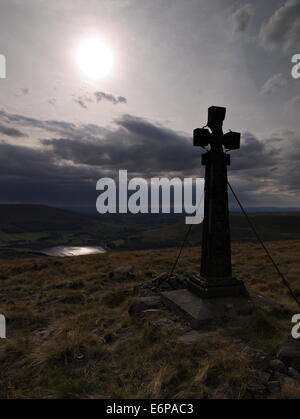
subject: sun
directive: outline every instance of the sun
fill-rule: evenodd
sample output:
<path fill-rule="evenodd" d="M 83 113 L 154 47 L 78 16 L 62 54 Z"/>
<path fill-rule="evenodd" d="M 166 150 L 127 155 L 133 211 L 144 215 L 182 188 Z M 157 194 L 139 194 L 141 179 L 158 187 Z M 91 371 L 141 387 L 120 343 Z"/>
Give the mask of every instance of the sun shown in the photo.
<path fill-rule="evenodd" d="M 106 76 L 111 72 L 113 64 L 113 56 L 111 51 L 109 47 L 99 39 L 95 38 L 86 39 L 79 44 L 77 52 L 77 63 L 79 68 L 87 77 L 95 79 L 102 78 Z"/>

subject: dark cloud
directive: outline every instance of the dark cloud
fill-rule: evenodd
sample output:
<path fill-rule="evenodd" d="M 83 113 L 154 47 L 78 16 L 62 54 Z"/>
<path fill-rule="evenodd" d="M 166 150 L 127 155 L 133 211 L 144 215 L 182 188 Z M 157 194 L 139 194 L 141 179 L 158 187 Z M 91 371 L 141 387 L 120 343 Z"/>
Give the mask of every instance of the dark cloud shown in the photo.
<path fill-rule="evenodd" d="M 300 0 L 286 0 L 262 26 L 260 32 L 260 39 L 262 46 L 270 50 L 278 48 L 284 51 L 290 50 L 297 52 L 300 42 L 300 25 L 299 21 L 300 11 Z"/>
<path fill-rule="evenodd" d="M 247 205 L 265 206 L 274 205 L 287 207 L 288 205 L 294 206 L 299 196 L 300 188 L 300 155 L 299 132 L 287 131 L 259 142 L 252 134 L 246 134 L 242 144 L 241 150 L 236 153 L 232 153 L 232 165 L 229 171 L 233 183 Z"/>
<path fill-rule="evenodd" d="M 22 115 L 8 113 L 1 109 L 0 114 L 0 119 L 5 123 L 11 123 L 15 125 L 23 127 L 36 128 L 43 130 L 49 133 L 54 133 L 54 134 L 75 139 L 83 139 L 81 140 L 92 138 L 97 135 L 98 136 L 105 132 L 105 129 L 99 126 L 91 124 L 87 124 L 79 126 L 69 122 L 53 120 L 42 120 L 34 118 L 27 117 Z"/>
<path fill-rule="evenodd" d="M 83 99 L 79 98 L 77 99 L 75 99 L 75 103 L 79 104 L 82 108 L 87 109 L 88 107 L 84 101 Z"/>
<path fill-rule="evenodd" d="M 80 96 L 72 95 L 76 98 L 74 99 L 75 103 L 76 103 L 84 109 L 87 109 L 89 104 L 91 104 L 93 101 L 93 99 L 89 93 L 85 93 L 85 94 Z"/>
<path fill-rule="evenodd" d="M 0 124 L 0 134 L 3 134 L 10 137 L 15 137 L 17 138 L 26 137 L 26 134 L 22 133 L 20 130 L 13 128 Z"/>
<path fill-rule="evenodd" d="M 102 137 L 94 139 L 88 142 L 80 140 L 76 141 L 64 138 L 43 140 L 43 144 L 51 147 L 54 154 L 60 159 L 69 160 L 76 164 L 82 164 L 95 166 L 116 171 L 123 168 L 135 173 L 148 174 L 175 172 L 180 172 L 183 170 L 194 170 L 197 160 L 199 163 L 199 154 L 195 151 L 191 145 L 191 138 L 183 134 L 178 133 L 170 129 L 152 123 L 144 119 L 128 115 L 124 115 L 123 117 L 115 121 L 116 128 L 106 131 Z"/>
<path fill-rule="evenodd" d="M 127 104 L 127 100 L 125 97 L 121 96 L 115 96 L 109 93 L 107 93 L 100 91 L 96 91 L 92 97 L 89 93 L 87 93 L 81 96 L 75 97 L 74 101 L 80 106 L 84 109 L 87 109 L 89 104 L 94 102 L 93 98 L 94 99 L 95 99 L 97 103 L 104 101 L 110 102 L 111 103 L 115 105 L 122 104 Z"/>
<path fill-rule="evenodd" d="M 120 169 L 126 169 L 135 173 L 150 175 L 159 175 L 171 173 L 176 173 L 181 175 L 196 174 L 200 167 L 200 157 L 202 150 L 192 147 L 192 138 L 186 134 L 175 131 L 145 119 L 130 115 L 125 115 L 115 121 L 117 127 L 103 132 L 101 137 L 94 137 L 90 142 L 83 139 L 61 138 L 44 139 L 42 143 L 52 150 L 55 156 L 59 159 L 70 161 L 75 164 L 81 164 L 101 167 L 102 169 L 116 171 Z M 261 141 L 248 132 L 243 135 L 241 148 L 237 153 L 233 153 L 233 163 L 231 169 L 236 171 L 252 169 L 265 170 L 277 164 L 279 151 L 272 145 L 279 141 Z"/>
<path fill-rule="evenodd" d="M 270 95 L 280 90 L 286 86 L 287 85 L 287 81 L 281 73 L 277 73 L 279 74 L 275 74 L 268 79 L 264 84 L 261 89 L 260 93 L 263 95 Z"/>
<path fill-rule="evenodd" d="M 57 99 L 53 98 L 49 100 L 48 99 L 48 103 L 53 106 L 56 106 L 56 100 Z"/>
<path fill-rule="evenodd" d="M 98 91 L 94 93 L 94 94 L 98 103 L 99 102 L 104 101 L 102 100 L 108 101 L 115 105 L 123 103 L 123 104 L 127 104 L 127 100 L 125 97 L 121 96 L 117 96 L 117 97 L 111 94 L 106 93 L 101 91 Z"/>
<path fill-rule="evenodd" d="M 100 175 L 99 171 L 86 168 L 70 166 L 57 162 L 53 153 L 45 150 L 34 149 L 27 147 L 8 144 L 4 143 L 0 143 L 0 187 L 2 191 L 1 201 L 6 202 L 26 202 L 39 203 L 62 204 L 74 203 L 79 204 L 87 202 L 93 206 L 96 196 L 95 189 L 95 185 Z"/>
<path fill-rule="evenodd" d="M 252 176 L 257 176 L 258 172 L 260 175 L 262 171 L 269 171 L 274 165 L 278 164 L 279 154 L 279 150 L 274 146 L 273 141 L 261 141 L 256 138 L 253 134 L 249 133 L 244 133 L 242 137 L 241 145 L 241 149 L 236 152 L 232 152 L 232 163 L 231 170 L 238 170 L 243 171 L 252 169 L 256 172 Z"/>
<path fill-rule="evenodd" d="M 95 184 L 101 176 L 117 177 L 119 169 L 128 170 L 130 176 L 143 176 L 147 178 L 155 176 L 195 176 L 202 177 L 204 172 L 201 162 L 202 149 L 192 147 L 191 136 L 171 129 L 143 118 L 130 115 L 125 115 L 115 120 L 113 126 L 106 128 L 93 124 L 79 126 L 62 121 L 44 121 L 1 112 L 2 117 L 19 125 L 43 128 L 52 137 L 41 140 L 41 148 L 30 148 L 0 143 L 0 187 L 2 186 L 2 200 L 24 201 L 26 192 L 26 202 L 62 203 L 71 205 L 81 203 L 93 206 L 95 198 Z M 246 205 L 259 205 L 261 200 L 263 205 L 272 204 L 293 196 L 297 198 L 300 188 L 300 149 L 297 132 L 288 131 L 262 141 L 249 132 L 242 135 L 241 149 L 232 153 L 231 165 L 229 169 L 230 178 Z"/>
<path fill-rule="evenodd" d="M 8 113 L 1 109 L 0 114 L 0 118 L 4 121 L 11 123 L 17 124 L 21 126 L 37 128 L 44 129 L 47 131 L 58 132 L 61 130 L 65 131 L 67 130 L 71 131 L 75 128 L 74 124 L 63 122 L 65 121 L 46 121 L 21 115 Z"/>
<path fill-rule="evenodd" d="M 254 15 L 254 9 L 253 5 L 248 3 L 236 10 L 231 16 L 231 20 L 233 28 L 234 33 L 242 33 L 246 32 L 248 28 L 252 18 Z"/>

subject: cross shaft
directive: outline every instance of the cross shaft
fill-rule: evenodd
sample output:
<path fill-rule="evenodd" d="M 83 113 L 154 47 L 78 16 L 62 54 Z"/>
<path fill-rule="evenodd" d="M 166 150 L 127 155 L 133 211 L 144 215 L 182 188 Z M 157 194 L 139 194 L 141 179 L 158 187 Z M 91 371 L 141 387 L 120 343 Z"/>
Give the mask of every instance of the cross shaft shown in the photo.
<path fill-rule="evenodd" d="M 204 298 L 233 296 L 243 294 L 246 292 L 242 281 L 232 278 L 231 247 L 228 200 L 227 177 L 227 166 L 230 165 L 230 155 L 225 153 L 224 149 L 228 149 L 232 150 L 240 147 L 240 134 L 231 132 L 223 135 L 223 122 L 225 118 L 226 108 L 216 107 L 210 107 L 208 114 L 208 121 L 207 125 L 210 130 L 206 129 L 196 129 L 194 132 L 194 145 L 203 147 L 210 146 L 210 150 L 202 155 L 202 163 L 205 167 L 204 214 L 202 237 L 202 247 L 200 276 L 194 278 L 189 281 L 189 289 Z"/>

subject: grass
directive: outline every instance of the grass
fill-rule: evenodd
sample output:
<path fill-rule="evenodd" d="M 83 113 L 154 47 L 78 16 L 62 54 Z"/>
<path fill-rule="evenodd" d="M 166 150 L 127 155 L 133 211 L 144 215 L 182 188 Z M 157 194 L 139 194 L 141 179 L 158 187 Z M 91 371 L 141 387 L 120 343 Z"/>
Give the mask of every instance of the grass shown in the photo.
<path fill-rule="evenodd" d="M 168 270 L 177 253 L 175 249 L 115 252 L 73 258 L 23 257 L 0 259 L 0 312 L 7 317 L 7 340 L 0 340 L 0 398 L 222 398 L 242 398 L 251 397 L 250 389 L 259 387 L 260 373 L 247 348 L 272 354 L 280 341 L 291 332 L 291 314 L 298 311 L 258 245 L 251 243 L 233 244 L 233 265 L 236 276 L 244 280 L 248 289 L 272 298 L 287 308 L 286 314 L 272 308 L 259 308 L 250 316 L 245 316 L 220 325 L 219 335 L 196 345 L 185 345 L 177 339 L 188 330 L 187 326 L 171 312 L 165 311 L 160 316 L 173 320 L 173 325 L 166 329 L 153 327 L 152 321 L 160 315 L 154 314 L 144 317 L 131 317 L 128 313 L 129 302 L 136 296 L 152 295 L 150 291 L 142 290 L 139 286 L 150 280 L 152 276 Z M 295 289 L 300 293 L 300 265 L 299 261 L 300 241 L 268 242 L 270 250 Z M 177 272 L 198 272 L 200 248 L 185 249 Z M 127 279 L 111 274 L 116 267 L 128 264 L 134 267 L 135 279 Z M 280 394 L 268 394 L 263 397 L 290 398 L 300 398 L 300 391 L 296 388 L 284 388 Z"/>

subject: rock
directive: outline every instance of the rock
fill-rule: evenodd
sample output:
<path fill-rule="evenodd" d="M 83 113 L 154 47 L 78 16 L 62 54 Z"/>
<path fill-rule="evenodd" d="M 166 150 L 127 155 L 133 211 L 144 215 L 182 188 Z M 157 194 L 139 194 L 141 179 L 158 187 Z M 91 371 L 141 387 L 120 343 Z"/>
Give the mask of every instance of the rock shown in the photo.
<path fill-rule="evenodd" d="M 277 372 L 276 371 L 273 375 L 271 382 L 272 381 L 279 381 L 282 386 L 286 385 L 291 386 L 299 386 L 299 382 L 293 378 Z"/>
<path fill-rule="evenodd" d="M 286 366 L 285 366 L 283 362 L 278 359 L 272 359 L 269 364 L 269 368 L 273 371 L 274 371 L 278 372 L 282 374 L 286 374 L 287 376 L 288 370 Z"/>
<path fill-rule="evenodd" d="M 168 282 L 171 288 L 174 289 L 178 289 L 176 288 L 180 287 L 179 283 L 176 278 L 177 277 L 174 277 L 170 278 L 169 282 Z"/>
<path fill-rule="evenodd" d="M 235 315 L 235 311 L 234 306 L 233 304 L 225 304 L 225 307 L 227 315 L 231 317 Z"/>
<path fill-rule="evenodd" d="M 168 273 L 164 272 L 166 273 L 163 273 L 155 277 L 152 282 L 158 284 L 158 285 L 162 282 L 168 278 Z"/>
<path fill-rule="evenodd" d="M 152 296 L 154 297 L 143 297 L 136 299 L 132 301 L 129 307 L 129 314 L 138 314 L 146 310 L 153 309 L 157 309 L 161 307 L 161 301 L 160 297 Z"/>
<path fill-rule="evenodd" d="M 131 273 L 133 272 L 133 268 L 132 265 L 124 265 L 126 266 L 121 266 L 115 269 L 113 272 L 119 274 L 117 273 L 124 274 Z"/>
<path fill-rule="evenodd" d="M 126 265 L 116 268 L 112 273 L 112 277 L 126 278 L 127 279 L 134 278 L 135 276 L 133 272 L 133 268 L 132 265 Z"/>
<path fill-rule="evenodd" d="M 164 291 L 168 290 L 172 290 L 172 286 L 167 282 L 166 281 L 160 284 L 160 289 L 162 290 L 166 290 Z"/>
<path fill-rule="evenodd" d="M 294 338 L 290 337 L 289 338 L 278 346 L 277 353 L 277 358 L 281 360 L 287 367 L 291 367 L 299 371 L 300 371 L 300 340 L 292 339 Z"/>
<path fill-rule="evenodd" d="M 181 289 L 185 288 L 185 277 L 182 275 L 175 275 L 169 276 L 169 274 L 167 273 L 163 273 L 154 278 L 152 282 L 152 283 L 161 290 L 174 290 Z"/>
<path fill-rule="evenodd" d="M 272 359 L 270 355 L 265 355 L 258 354 L 255 359 L 255 364 L 257 368 L 265 371 L 266 370 L 269 368 L 269 364 L 271 360 Z"/>
<path fill-rule="evenodd" d="M 279 381 L 281 384 L 287 376 L 284 374 L 278 372 L 274 372 L 271 377 L 270 381 Z"/>
<path fill-rule="evenodd" d="M 257 359 L 260 355 L 261 357 L 261 353 L 255 349 L 250 347 L 246 345 L 244 346 L 242 346 L 239 352 L 243 353 L 252 358 L 253 359 Z"/>
<path fill-rule="evenodd" d="M 273 359 L 270 355 L 263 352 L 257 350 L 246 345 L 246 346 L 242 345 L 239 351 L 240 352 L 246 354 L 247 357 L 251 358 L 254 367 L 257 369 L 265 372 L 268 373 L 270 361 Z"/>
<path fill-rule="evenodd" d="M 289 367 L 288 370 L 288 375 L 299 382 L 300 384 L 300 373 L 298 371 L 291 367 Z"/>
<path fill-rule="evenodd" d="M 109 273 L 109 277 L 115 282 L 120 282 L 124 280 L 132 280 L 136 279 L 136 275 L 134 274 L 132 265 L 123 265 L 125 266 L 121 266 L 115 269 L 111 272 Z"/>
<path fill-rule="evenodd" d="M 164 318 L 160 318 L 162 319 L 157 319 L 150 322 L 153 327 L 158 329 L 169 328 L 173 326 L 174 326 L 174 321 L 170 320 L 172 319 Z"/>
<path fill-rule="evenodd" d="M 285 376 L 283 380 L 282 381 L 282 385 L 284 386 L 299 387 L 299 382 L 293 378 L 291 377 Z"/>
<path fill-rule="evenodd" d="M 159 314 L 164 313 L 164 311 L 160 309 L 146 309 L 148 310 L 143 310 L 141 313 L 145 318 L 150 316 L 154 314 Z"/>
<path fill-rule="evenodd" d="M 252 383 L 252 384 L 247 386 L 247 392 L 249 392 L 255 400 L 256 399 L 265 399 L 265 397 L 268 391 L 267 386 L 263 384 L 259 383 Z"/>
<path fill-rule="evenodd" d="M 268 384 L 268 390 L 272 393 L 276 393 L 280 391 L 281 387 L 281 385 L 279 381 L 269 381 Z"/>
<path fill-rule="evenodd" d="M 132 335 L 133 334 L 132 330 L 131 330 L 128 328 L 122 328 L 124 329 L 119 329 L 116 333 L 117 336 L 124 339 L 125 338 L 126 338 Z"/>
<path fill-rule="evenodd" d="M 264 382 L 262 383 L 267 384 L 269 381 L 271 377 L 271 374 L 263 371 L 259 371 L 258 374 L 258 376 L 261 382 Z"/>
<path fill-rule="evenodd" d="M 178 338 L 179 342 L 188 345 L 192 345 L 205 342 L 210 339 L 218 336 L 218 332 L 211 332 L 201 333 L 195 330 L 191 330 Z"/>

